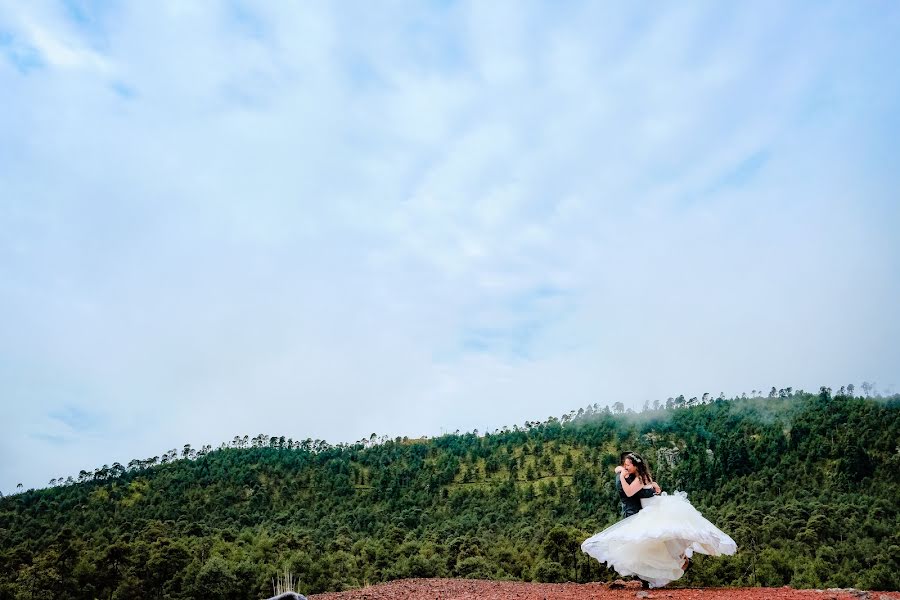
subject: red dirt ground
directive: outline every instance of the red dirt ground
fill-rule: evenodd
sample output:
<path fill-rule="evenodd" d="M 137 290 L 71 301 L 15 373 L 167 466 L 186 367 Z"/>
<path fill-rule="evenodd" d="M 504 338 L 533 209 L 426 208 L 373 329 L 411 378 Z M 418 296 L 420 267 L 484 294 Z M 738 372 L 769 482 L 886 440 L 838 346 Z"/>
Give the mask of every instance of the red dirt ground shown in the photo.
<path fill-rule="evenodd" d="M 454 579 L 409 579 L 395 581 L 350 591 L 325 593 L 309 596 L 309 600 L 457 600 L 470 599 L 499 600 L 629 600 L 638 598 L 670 600 L 900 600 L 900 592 L 868 592 L 856 590 L 798 590 L 787 587 L 777 588 L 667 588 L 641 590 L 639 583 L 632 581 L 609 584 L 599 583 L 577 584 L 573 583 L 551 584 Z"/>

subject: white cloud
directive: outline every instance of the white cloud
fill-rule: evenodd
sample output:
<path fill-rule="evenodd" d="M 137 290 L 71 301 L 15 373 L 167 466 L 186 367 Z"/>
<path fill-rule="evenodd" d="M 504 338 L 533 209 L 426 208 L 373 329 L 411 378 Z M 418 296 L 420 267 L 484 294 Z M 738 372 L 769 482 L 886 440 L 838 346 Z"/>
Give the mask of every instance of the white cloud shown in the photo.
<path fill-rule="evenodd" d="M 896 152 L 896 139 L 881 125 L 894 114 L 900 93 L 878 74 L 892 66 L 883 49 L 897 14 L 866 17 L 870 29 L 847 23 L 838 9 L 792 11 L 779 5 L 730 9 L 712 4 L 651 14 L 593 6 L 548 8 L 476 3 L 434 7 L 334 9 L 328 5 L 190 6 L 179 3 L 123 5 L 85 24 L 52 4 L 0 9 L 0 39 L 26 40 L 46 59 L 42 69 L 19 69 L 11 59 L 0 63 L 0 89 L 12 90 L 0 123 L 0 308 L 8 317 L 0 357 L 0 386 L 12 391 L 2 403 L 2 489 L 98 465 L 258 432 L 342 440 L 513 425 L 595 402 L 640 405 L 647 399 L 789 385 L 807 388 L 867 379 L 896 385 L 898 320 L 889 299 L 898 296 L 895 175 L 878 153 Z M 53 417 L 77 409 L 94 425 L 79 431 Z M 859 67 L 871 58 L 875 74 Z"/>
<path fill-rule="evenodd" d="M 0 19 L 9 20 L 7 26 L 12 26 L 12 34 L 20 45 L 31 46 L 49 67 L 65 70 L 79 70 L 104 75 L 112 74 L 113 68 L 109 61 L 82 41 L 77 34 L 72 25 L 59 15 L 38 5 L 29 5 L 14 8 L 0 7 Z"/>

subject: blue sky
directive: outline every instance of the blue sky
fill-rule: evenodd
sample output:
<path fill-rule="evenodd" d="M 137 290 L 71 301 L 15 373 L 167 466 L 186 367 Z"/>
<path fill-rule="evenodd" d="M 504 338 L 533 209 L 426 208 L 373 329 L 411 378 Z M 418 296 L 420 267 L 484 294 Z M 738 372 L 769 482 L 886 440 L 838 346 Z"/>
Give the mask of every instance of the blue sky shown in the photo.
<path fill-rule="evenodd" d="M 520 424 L 597 402 L 640 407 L 646 400 L 787 386 L 808 389 L 874 380 L 882 392 L 899 391 L 900 340 L 900 174 L 900 7 L 895 3 L 762 2 L 745 5 L 711 2 L 642 7 L 589 2 L 277 3 L 223 2 L 0 2 L 0 491 L 168 450 L 261 433 L 349 442 L 377 434 L 418 436 Z"/>

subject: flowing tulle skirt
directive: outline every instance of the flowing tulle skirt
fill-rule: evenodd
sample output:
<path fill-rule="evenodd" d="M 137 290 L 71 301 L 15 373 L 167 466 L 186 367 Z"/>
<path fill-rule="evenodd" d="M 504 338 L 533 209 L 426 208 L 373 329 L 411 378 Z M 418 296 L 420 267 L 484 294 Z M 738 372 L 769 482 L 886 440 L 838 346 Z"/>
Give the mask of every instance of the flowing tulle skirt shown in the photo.
<path fill-rule="evenodd" d="M 686 493 L 678 492 L 672 495 L 663 495 L 642 500 L 642 510 L 636 514 L 620 521 L 582 542 L 582 551 L 617 571 L 621 576 L 636 576 L 648 582 L 651 587 L 661 587 L 681 577 L 684 573 L 682 567 L 685 557 L 690 557 L 696 552 L 714 556 L 735 554 L 737 547 L 735 542 L 701 515 L 687 500 Z"/>

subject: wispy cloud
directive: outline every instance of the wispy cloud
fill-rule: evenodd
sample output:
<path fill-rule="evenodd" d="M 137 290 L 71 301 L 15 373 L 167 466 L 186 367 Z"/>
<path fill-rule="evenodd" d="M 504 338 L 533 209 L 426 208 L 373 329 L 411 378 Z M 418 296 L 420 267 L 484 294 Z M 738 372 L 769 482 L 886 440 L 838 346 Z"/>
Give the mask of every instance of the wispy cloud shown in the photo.
<path fill-rule="evenodd" d="M 97 416 L 77 405 L 68 404 L 50 413 L 50 418 L 59 422 L 70 429 L 74 432 L 86 432 L 97 427 L 101 423 Z"/>
<path fill-rule="evenodd" d="M 900 12 L 887 4 L 864 14 L 853 7 L 699 3 L 653 11 L 591 4 L 431 3 L 395 7 L 181 2 L 113 5 L 51 2 L 0 6 L 0 133 L 0 311 L 6 316 L 0 344 L 3 438 L 0 487 L 145 455 L 188 442 L 209 443 L 260 431 L 349 441 L 376 431 L 399 435 L 499 426 L 557 414 L 590 402 L 639 404 L 678 393 L 734 393 L 769 385 L 814 386 L 865 379 L 896 384 L 899 322 L 891 301 L 900 291 L 896 160 L 900 87 L 896 82 Z"/>

